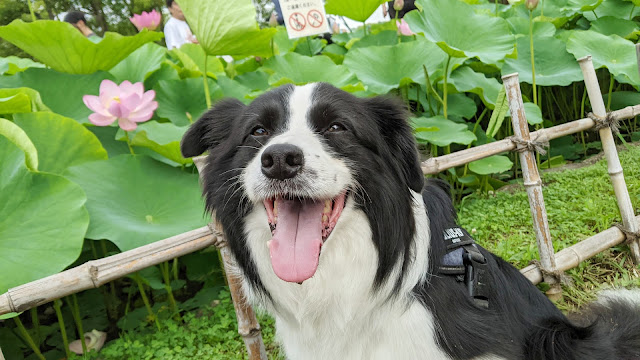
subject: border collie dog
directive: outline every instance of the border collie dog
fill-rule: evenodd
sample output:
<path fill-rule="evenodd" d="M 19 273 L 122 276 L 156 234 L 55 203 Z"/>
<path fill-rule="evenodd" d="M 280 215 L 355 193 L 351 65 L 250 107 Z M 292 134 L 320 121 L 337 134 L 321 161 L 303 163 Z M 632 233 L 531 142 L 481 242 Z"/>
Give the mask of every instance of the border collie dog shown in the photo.
<path fill-rule="evenodd" d="M 248 300 L 268 311 L 275 319 L 278 338 L 288 359 L 560 359 L 640 359 L 640 297 L 635 290 L 622 290 L 594 304 L 582 317 L 584 324 L 572 323 L 512 265 L 474 244 L 452 251 L 446 240 L 461 234 L 446 184 L 424 179 L 406 109 L 397 100 L 385 97 L 358 98 L 322 82 L 303 86 L 284 85 L 259 96 L 248 106 L 236 100 L 223 100 L 201 117 L 185 134 L 180 147 L 185 158 L 209 151 L 210 155 L 202 177 L 207 209 L 222 223 L 231 250 L 239 266 Z M 450 261 L 454 267 L 463 263 L 464 253 L 482 257 L 481 281 L 474 284 L 483 290 L 484 305 L 469 291 L 471 274 L 452 276 L 442 271 Z"/>

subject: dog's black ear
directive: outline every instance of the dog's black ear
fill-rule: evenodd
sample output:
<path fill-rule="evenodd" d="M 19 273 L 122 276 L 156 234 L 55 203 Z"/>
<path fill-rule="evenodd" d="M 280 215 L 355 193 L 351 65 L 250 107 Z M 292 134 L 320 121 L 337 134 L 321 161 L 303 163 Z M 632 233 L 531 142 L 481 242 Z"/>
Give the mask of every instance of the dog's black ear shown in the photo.
<path fill-rule="evenodd" d="M 414 136 L 408 120 L 410 114 L 405 105 L 398 99 L 382 96 L 366 99 L 368 109 L 373 112 L 375 118 L 382 135 L 390 148 L 391 154 L 400 166 L 396 170 L 401 173 L 409 188 L 419 193 L 421 192 L 424 184 L 424 176 L 421 169 L 417 148 Z"/>
<path fill-rule="evenodd" d="M 232 122 L 242 114 L 246 106 L 237 99 L 225 99 L 216 104 L 213 108 L 204 113 L 188 130 L 183 137 L 181 143 L 181 151 L 184 158 L 191 157 L 199 155 L 209 149 L 214 148 L 228 137 L 232 128 Z"/>

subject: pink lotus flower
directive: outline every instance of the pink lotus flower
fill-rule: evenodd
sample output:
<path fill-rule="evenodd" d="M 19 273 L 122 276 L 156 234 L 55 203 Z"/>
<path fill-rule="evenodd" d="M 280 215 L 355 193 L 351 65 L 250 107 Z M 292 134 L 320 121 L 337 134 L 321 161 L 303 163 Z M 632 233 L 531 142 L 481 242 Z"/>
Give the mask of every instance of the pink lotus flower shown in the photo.
<path fill-rule="evenodd" d="M 160 25 L 161 15 L 155 9 L 150 12 L 143 11 L 142 14 L 134 14 L 130 20 L 136 27 L 140 31 L 145 28 L 150 30 L 154 30 Z"/>
<path fill-rule="evenodd" d="M 400 34 L 407 36 L 415 35 L 415 34 L 410 28 L 408 23 L 403 19 L 402 19 L 396 23 L 397 25 L 398 30 Z"/>
<path fill-rule="evenodd" d="M 136 129 L 137 123 L 149 120 L 158 106 L 158 102 L 154 101 L 155 95 L 155 91 L 151 90 L 144 93 L 144 85 L 140 82 L 133 84 L 126 80 L 119 86 L 111 80 L 106 79 L 101 82 L 99 96 L 89 95 L 83 96 L 83 101 L 88 108 L 95 112 L 89 116 L 89 121 L 95 125 L 100 126 L 107 126 L 113 123 L 117 119 L 120 127 L 126 131 L 131 131 Z"/>

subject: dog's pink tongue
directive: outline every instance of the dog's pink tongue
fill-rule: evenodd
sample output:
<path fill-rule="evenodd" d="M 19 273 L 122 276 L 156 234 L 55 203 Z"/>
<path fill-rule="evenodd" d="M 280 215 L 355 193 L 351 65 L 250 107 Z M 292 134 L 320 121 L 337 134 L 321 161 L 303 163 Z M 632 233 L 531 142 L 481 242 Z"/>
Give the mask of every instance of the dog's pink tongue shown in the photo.
<path fill-rule="evenodd" d="M 270 254 L 273 269 L 276 275 L 283 280 L 290 282 L 301 282 L 313 276 L 318 266 L 320 249 L 322 245 L 322 213 L 325 205 L 321 202 L 277 199 L 277 225 L 272 239 L 269 244 Z"/>

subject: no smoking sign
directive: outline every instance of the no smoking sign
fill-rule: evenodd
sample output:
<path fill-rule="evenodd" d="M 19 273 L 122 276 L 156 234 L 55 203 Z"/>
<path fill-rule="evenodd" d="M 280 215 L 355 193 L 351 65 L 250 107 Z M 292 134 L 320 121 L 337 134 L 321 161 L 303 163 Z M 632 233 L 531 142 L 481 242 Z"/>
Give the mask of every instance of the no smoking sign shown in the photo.
<path fill-rule="evenodd" d="M 295 38 L 325 33 L 329 31 L 324 6 L 322 0 L 280 0 L 280 3 L 289 38 Z"/>

